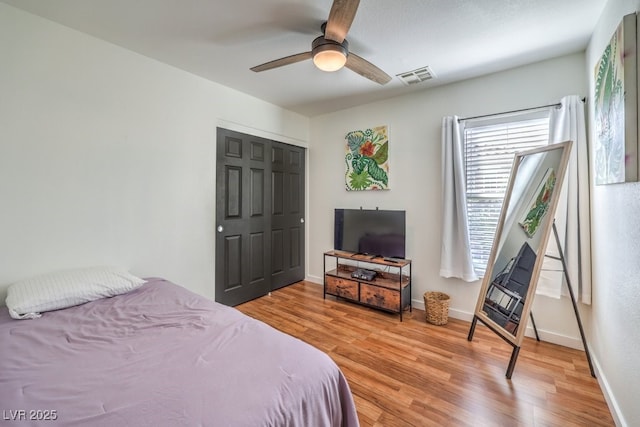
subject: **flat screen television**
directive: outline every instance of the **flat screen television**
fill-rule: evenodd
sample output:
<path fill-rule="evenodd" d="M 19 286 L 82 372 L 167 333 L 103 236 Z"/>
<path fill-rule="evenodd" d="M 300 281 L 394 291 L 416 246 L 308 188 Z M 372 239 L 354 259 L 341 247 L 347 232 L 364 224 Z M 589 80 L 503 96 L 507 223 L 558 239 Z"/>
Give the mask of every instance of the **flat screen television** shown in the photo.
<path fill-rule="evenodd" d="M 335 209 L 334 236 L 334 249 L 339 250 L 371 255 L 372 257 L 395 258 L 405 259 L 406 226 L 406 216 L 404 210 L 373 210 L 351 209 Z"/>

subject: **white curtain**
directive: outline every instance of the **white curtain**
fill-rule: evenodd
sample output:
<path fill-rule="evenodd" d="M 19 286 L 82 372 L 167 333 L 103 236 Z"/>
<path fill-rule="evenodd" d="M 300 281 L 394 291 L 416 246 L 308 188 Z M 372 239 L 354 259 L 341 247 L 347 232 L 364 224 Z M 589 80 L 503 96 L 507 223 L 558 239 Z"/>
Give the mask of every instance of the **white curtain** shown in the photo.
<path fill-rule="evenodd" d="M 467 222 L 467 212 L 463 155 L 463 135 L 457 116 L 443 117 L 442 128 L 442 226 L 441 261 L 440 276 L 459 278 L 466 281 L 475 281 L 479 278 L 474 271 L 470 249 L 470 243 Z"/>
<path fill-rule="evenodd" d="M 573 142 L 566 173 L 555 217 L 556 225 L 567 265 L 568 273 L 576 298 L 586 304 L 591 304 L 591 263 L 588 158 L 584 104 L 578 96 L 573 95 L 562 98 L 560 108 L 553 109 L 550 116 L 550 144 L 569 140 Z M 537 293 L 558 298 L 564 293 L 563 288 L 564 275 L 561 270 L 562 266 L 556 261 L 545 262 L 537 287 Z M 558 255 L 555 237 L 551 234 L 547 247 L 547 254 Z"/>

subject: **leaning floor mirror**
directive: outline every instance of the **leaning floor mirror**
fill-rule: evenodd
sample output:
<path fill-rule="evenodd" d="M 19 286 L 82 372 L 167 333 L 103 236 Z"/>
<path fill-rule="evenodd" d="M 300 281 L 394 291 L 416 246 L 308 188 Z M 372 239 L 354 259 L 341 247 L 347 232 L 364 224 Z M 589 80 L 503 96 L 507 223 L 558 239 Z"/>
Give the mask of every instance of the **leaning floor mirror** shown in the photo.
<path fill-rule="evenodd" d="M 493 244 L 480 292 L 468 338 L 471 342 L 477 321 L 482 322 L 511 345 L 513 350 L 506 377 L 510 379 L 523 340 L 547 246 L 553 224 L 553 219 L 560 195 L 572 143 L 568 141 L 522 152 L 516 154 L 496 230 Z"/>

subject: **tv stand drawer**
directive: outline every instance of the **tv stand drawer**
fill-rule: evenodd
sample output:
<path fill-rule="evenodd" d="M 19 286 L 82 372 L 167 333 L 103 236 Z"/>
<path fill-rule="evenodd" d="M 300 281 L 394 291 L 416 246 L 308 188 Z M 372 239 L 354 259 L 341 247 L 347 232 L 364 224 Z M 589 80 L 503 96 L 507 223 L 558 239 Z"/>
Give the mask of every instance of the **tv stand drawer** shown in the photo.
<path fill-rule="evenodd" d="M 361 283 L 360 286 L 360 302 L 370 305 L 382 308 L 396 312 L 400 311 L 400 293 L 397 291 Z"/>
<path fill-rule="evenodd" d="M 326 293 L 344 298 L 353 300 L 358 301 L 358 282 L 343 279 L 331 276 L 326 276 Z"/>

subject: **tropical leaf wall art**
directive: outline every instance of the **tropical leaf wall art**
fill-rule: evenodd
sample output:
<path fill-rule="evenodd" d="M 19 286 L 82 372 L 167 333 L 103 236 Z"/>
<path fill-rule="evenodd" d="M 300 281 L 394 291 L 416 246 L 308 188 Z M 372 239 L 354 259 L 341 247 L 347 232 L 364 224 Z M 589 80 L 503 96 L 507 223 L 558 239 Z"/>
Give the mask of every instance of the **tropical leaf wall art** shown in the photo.
<path fill-rule="evenodd" d="M 624 81 L 623 50 L 623 29 L 621 24 L 617 29 L 610 42 L 606 47 L 595 69 L 595 127 L 596 131 L 595 152 L 595 176 L 596 184 L 603 184 L 624 182 L 624 136 Z"/>
<path fill-rule="evenodd" d="M 637 19 L 635 12 L 624 17 L 595 67 L 594 103 L 595 121 L 594 161 L 595 185 L 639 181 L 639 166 L 638 123 L 637 116 L 638 108 L 637 85 Z"/>
<path fill-rule="evenodd" d="M 556 176 L 554 171 L 552 168 L 548 168 L 534 194 L 534 199 L 530 202 L 528 211 L 526 213 L 519 223 L 528 238 L 532 238 L 536 233 L 542 223 L 544 217 L 548 211 L 551 198 L 556 181 Z"/>
<path fill-rule="evenodd" d="M 345 136 L 346 144 L 346 153 L 345 157 L 346 169 L 345 177 L 347 190 L 351 191 L 368 190 L 378 190 L 389 189 L 388 141 L 388 130 L 386 125 L 368 129 L 351 131 Z"/>

